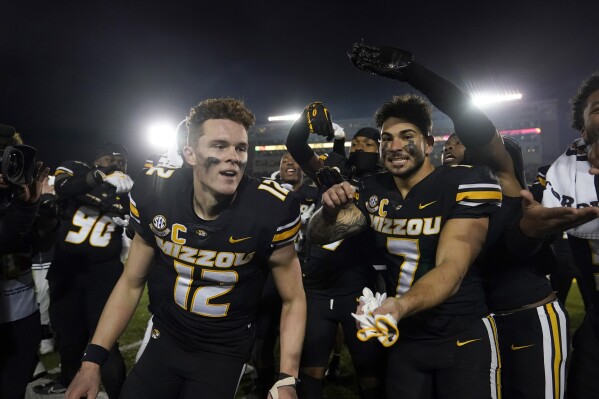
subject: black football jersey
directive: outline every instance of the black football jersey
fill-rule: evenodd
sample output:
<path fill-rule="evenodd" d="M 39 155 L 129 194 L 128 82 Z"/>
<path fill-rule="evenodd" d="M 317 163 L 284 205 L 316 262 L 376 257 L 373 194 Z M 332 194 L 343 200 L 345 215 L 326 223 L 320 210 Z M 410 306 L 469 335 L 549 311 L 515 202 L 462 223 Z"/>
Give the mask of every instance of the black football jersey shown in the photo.
<path fill-rule="evenodd" d="M 408 291 L 414 282 L 435 267 L 436 249 L 443 226 L 449 220 L 455 218 L 475 218 L 488 217 L 500 206 L 502 196 L 500 186 L 496 177 L 489 168 L 482 166 L 440 166 L 414 186 L 404 199 L 396 186 L 392 175 L 386 172 L 365 178 L 358 194 L 357 205 L 367 218 L 371 229 L 375 232 L 377 248 L 385 253 L 389 280 L 395 283 L 394 290 L 387 294 L 400 296 Z M 478 277 L 474 277 L 475 271 L 471 268 L 456 294 L 435 308 L 406 318 L 399 322 L 400 332 L 409 336 L 443 335 L 444 331 L 435 325 L 435 316 L 442 315 L 482 316 L 487 310 L 484 301 L 484 291 L 482 281 Z"/>
<path fill-rule="evenodd" d="M 364 287 L 374 288 L 376 281 L 377 273 L 373 265 L 377 264 L 374 243 L 374 234 L 370 231 L 365 231 L 357 235 L 325 245 L 311 245 L 309 256 L 303 266 L 303 277 L 306 294 L 312 296 L 329 298 L 361 292 Z M 320 156 L 325 166 L 336 167 L 345 178 L 355 177 L 347 158 L 334 152 Z"/>
<path fill-rule="evenodd" d="M 234 356 L 240 356 L 236 348 L 251 338 L 249 332 L 268 269 L 267 260 L 274 250 L 293 243 L 301 224 L 297 199 L 273 180 L 260 180 L 246 176 L 242 178 L 233 202 L 214 220 L 206 221 L 198 217 L 193 209 L 193 180 L 192 169 L 166 169 L 157 167 L 149 169 L 137 177 L 131 193 L 131 220 L 136 232 L 156 249 L 153 265 L 162 276 L 159 280 L 173 292 L 170 300 L 163 301 L 156 313 L 155 321 L 157 328 L 165 328 L 184 348 L 217 352 Z"/>
<path fill-rule="evenodd" d="M 522 213 L 522 197 L 511 197 L 503 196 L 501 209 L 494 213 L 490 221 L 489 230 L 485 247 L 476 261 L 485 276 L 487 303 L 491 311 L 498 311 L 516 309 L 539 301 L 550 295 L 553 291 L 549 279 L 545 276 L 550 273 L 547 269 L 555 260 L 554 255 L 548 244 L 543 246 L 540 251 L 530 256 L 525 257 L 513 255 L 507 246 L 505 234 L 509 234 L 508 225 L 512 226 L 520 220 Z"/>
<path fill-rule="evenodd" d="M 300 214 L 307 212 L 312 205 L 316 206 L 319 202 L 319 191 L 315 184 L 311 181 L 305 181 L 297 191 L 291 191 L 290 194 L 296 197 L 300 205 Z M 303 223 L 295 242 L 295 247 L 301 262 L 304 262 L 307 256 L 307 244 L 306 235 L 307 223 Z"/>
<path fill-rule="evenodd" d="M 123 228 L 115 224 L 112 218 L 116 216 L 122 217 L 126 214 L 128 205 L 126 196 L 122 197 L 117 196 L 115 187 L 104 182 L 88 192 L 74 197 L 60 198 L 61 216 L 61 224 L 58 232 L 55 259 L 61 260 L 64 255 L 69 258 L 76 257 L 81 263 L 100 263 L 110 261 L 120 261 L 120 256 L 122 249 L 122 242 Z M 77 161 L 65 161 L 56 170 L 55 175 L 59 180 L 66 177 L 84 178 L 92 168 L 85 163 Z M 70 184 L 67 180 L 63 186 Z"/>

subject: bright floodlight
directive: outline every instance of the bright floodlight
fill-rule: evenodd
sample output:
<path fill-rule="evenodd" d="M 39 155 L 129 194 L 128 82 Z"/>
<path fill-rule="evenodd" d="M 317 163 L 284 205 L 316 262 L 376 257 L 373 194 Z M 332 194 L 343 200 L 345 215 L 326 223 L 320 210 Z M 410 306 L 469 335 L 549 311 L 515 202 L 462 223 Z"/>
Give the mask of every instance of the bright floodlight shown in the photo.
<path fill-rule="evenodd" d="M 159 122 L 152 125 L 148 127 L 148 140 L 153 147 L 164 149 L 168 148 L 171 144 L 176 143 L 176 129 L 171 123 L 167 122 Z"/>
<path fill-rule="evenodd" d="M 278 121 L 294 121 L 299 118 L 301 114 L 288 114 L 290 115 L 273 116 L 269 116 L 268 119 L 269 122 Z"/>
<path fill-rule="evenodd" d="M 473 102 L 477 107 L 486 106 L 492 104 L 511 101 L 514 101 L 522 99 L 522 93 L 513 93 L 511 94 L 478 94 L 472 96 Z"/>

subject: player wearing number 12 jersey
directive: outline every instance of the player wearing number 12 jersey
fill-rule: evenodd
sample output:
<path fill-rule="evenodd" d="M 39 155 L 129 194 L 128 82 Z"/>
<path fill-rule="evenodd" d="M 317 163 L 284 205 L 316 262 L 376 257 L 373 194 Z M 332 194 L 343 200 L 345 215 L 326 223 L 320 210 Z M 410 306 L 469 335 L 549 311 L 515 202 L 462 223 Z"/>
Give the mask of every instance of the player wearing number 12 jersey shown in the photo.
<path fill-rule="evenodd" d="M 240 101 L 232 99 L 209 99 L 192 108 L 187 122 L 188 136 L 184 156 L 191 169 L 172 170 L 153 167 L 138 177 L 131 195 L 131 219 L 136 233 L 125 270 L 107 303 L 92 342 L 88 347 L 79 373 L 67 391 L 68 399 L 97 394 L 99 367 L 105 359 L 107 350 L 123 331 L 138 305 L 150 267 L 158 268 L 164 284 L 169 286 L 172 297 L 161 303 L 154 317 L 152 339 L 129 375 L 121 393 L 121 398 L 189 398 L 216 399 L 233 398 L 253 343 L 253 317 L 269 267 L 282 299 L 280 377 L 272 389 L 282 399 L 296 399 L 295 387 L 305 322 L 305 303 L 299 262 L 293 243 L 301 224 L 298 201 L 274 181 L 253 179 L 243 174 L 247 161 L 248 139 L 247 130 L 256 118 Z"/>
<path fill-rule="evenodd" d="M 309 226 L 309 238 L 321 243 L 338 240 L 369 227 L 376 234 L 376 247 L 386 254 L 388 278 L 393 285 L 388 292 L 389 296 L 374 313 L 384 315 L 389 313 L 398 321 L 399 339 L 388 351 L 386 396 L 401 399 L 445 398 L 490 398 L 498 389 L 492 378 L 497 370 L 497 356 L 492 321 L 487 317 L 482 281 L 470 267 L 483 246 L 488 227 L 488 219 L 501 203 L 501 189 L 495 176 L 487 167 L 443 167 L 436 169 L 430 161 L 433 143 L 430 108 L 420 97 L 404 95 L 384 104 L 375 116 L 381 131 L 381 159 L 387 171 L 364 179 L 358 192 L 346 182 L 332 186 L 323 196 L 323 208 L 314 215 Z"/>

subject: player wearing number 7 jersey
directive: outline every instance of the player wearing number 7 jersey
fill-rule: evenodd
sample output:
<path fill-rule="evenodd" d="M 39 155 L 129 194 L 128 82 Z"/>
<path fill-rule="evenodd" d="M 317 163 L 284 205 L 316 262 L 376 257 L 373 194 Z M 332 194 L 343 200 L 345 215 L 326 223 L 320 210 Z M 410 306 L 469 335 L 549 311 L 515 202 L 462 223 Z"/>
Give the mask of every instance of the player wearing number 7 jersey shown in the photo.
<path fill-rule="evenodd" d="M 314 215 L 308 230 L 309 239 L 322 244 L 348 236 L 367 228 L 374 230 L 377 248 L 386 254 L 388 277 L 395 284 L 388 297 L 375 314 L 390 314 L 398 321 L 399 339 L 389 348 L 387 367 L 387 394 L 389 398 L 413 399 L 434 398 L 491 398 L 497 387 L 488 378 L 497 371 L 496 350 L 491 321 L 485 317 L 488 313 L 485 303 L 482 281 L 470 267 L 484 244 L 488 227 L 488 219 L 501 203 L 501 189 L 495 175 L 486 167 L 442 167 L 435 169 L 430 160 L 434 141 L 431 135 L 432 124 L 429 106 L 418 96 L 404 95 L 384 104 L 374 116 L 381 131 L 381 160 L 387 172 L 364 178 L 358 192 L 346 182 L 331 187 L 323 196 L 323 208 Z"/>
<path fill-rule="evenodd" d="M 93 167 L 79 161 L 65 161 L 55 171 L 55 189 L 61 204 L 61 222 L 55 247 L 55 254 L 47 276 L 50 290 L 50 313 L 52 325 L 56 333 L 59 353 L 61 357 L 61 375 L 58 380 L 33 388 L 38 395 L 45 395 L 64 392 L 79 368 L 81 357 L 94 332 L 104 306 L 122 272 L 121 253 L 123 246 L 123 228 L 113 222 L 113 218 L 124 217 L 128 210 L 127 192 L 133 181 L 126 175 L 127 151 L 123 145 L 107 143 L 97 150 Z M 110 397 L 117 397 L 125 378 L 125 365 L 117 344 L 111 346 L 111 355 L 103 369 L 102 381 Z"/>
<path fill-rule="evenodd" d="M 109 348 L 127 325 L 139 302 L 150 267 L 156 267 L 173 296 L 161 304 L 154 317 L 154 329 L 148 346 L 128 377 L 120 398 L 190 398 L 213 399 L 233 398 L 245 364 L 250 358 L 254 335 L 253 318 L 264 282 L 270 268 L 282 300 L 280 379 L 271 390 L 274 397 L 284 399 L 296 398 L 295 385 L 305 325 L 305 301 L 299 263 L 293 243 L 301 224 L 298 201 L 275 181 L 254 179 L 244 175 L 248 146 L 247 130 L 254 121 L 254 116 L 240 101 L 232 99 L 209 99 L 192 108 L 188 120 L 188 136 L 183 155 L 192 168 L 172 169 L 150 168 L 139 176 L 131 193 L 131 220 L 136 233 L 125 270 L 109 300 L 77 376 L 67 391 L 67 398 L 96 397 L 99 381 L 98 371 Z"/>

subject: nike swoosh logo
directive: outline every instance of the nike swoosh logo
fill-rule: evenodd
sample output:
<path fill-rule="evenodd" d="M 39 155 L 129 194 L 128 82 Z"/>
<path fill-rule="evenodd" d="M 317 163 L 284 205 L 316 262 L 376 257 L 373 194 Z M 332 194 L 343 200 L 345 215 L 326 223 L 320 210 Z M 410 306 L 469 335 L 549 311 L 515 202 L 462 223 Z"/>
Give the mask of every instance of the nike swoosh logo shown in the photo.
<path fill-rule="evenodd" d="M 435 204 L 433 203 L 437 202 L 436 200 L 425 204 L 419 204 L 419 209 L 421 210 L 429 206 L 430 205 Z"/>
<path fill-rule="evenodd" d="M 245 237 L 237 239 L 233 238 L 233 236 L 230 236 L 229 241 L 232 244 L 241 242 L 247 240 L 251 238 L 251 236 L 247 237 Z"/>
<path fill-rule="evenodd" d="M 511 350 L 515 351 L 518 350 L 534 346 L 534 344 L 521 346 L 516 346 L 512 344 L 511 346 Z"/>
<path fill-rule="evenodd" d="M 456 345 L 459 347 L 466 345 L 473 342 L 479 341 L 482 339 L 478 338 L 480 339 L 475 339 L 464 341 L 459 341 L 461 340 L 456 341 Z"/>

